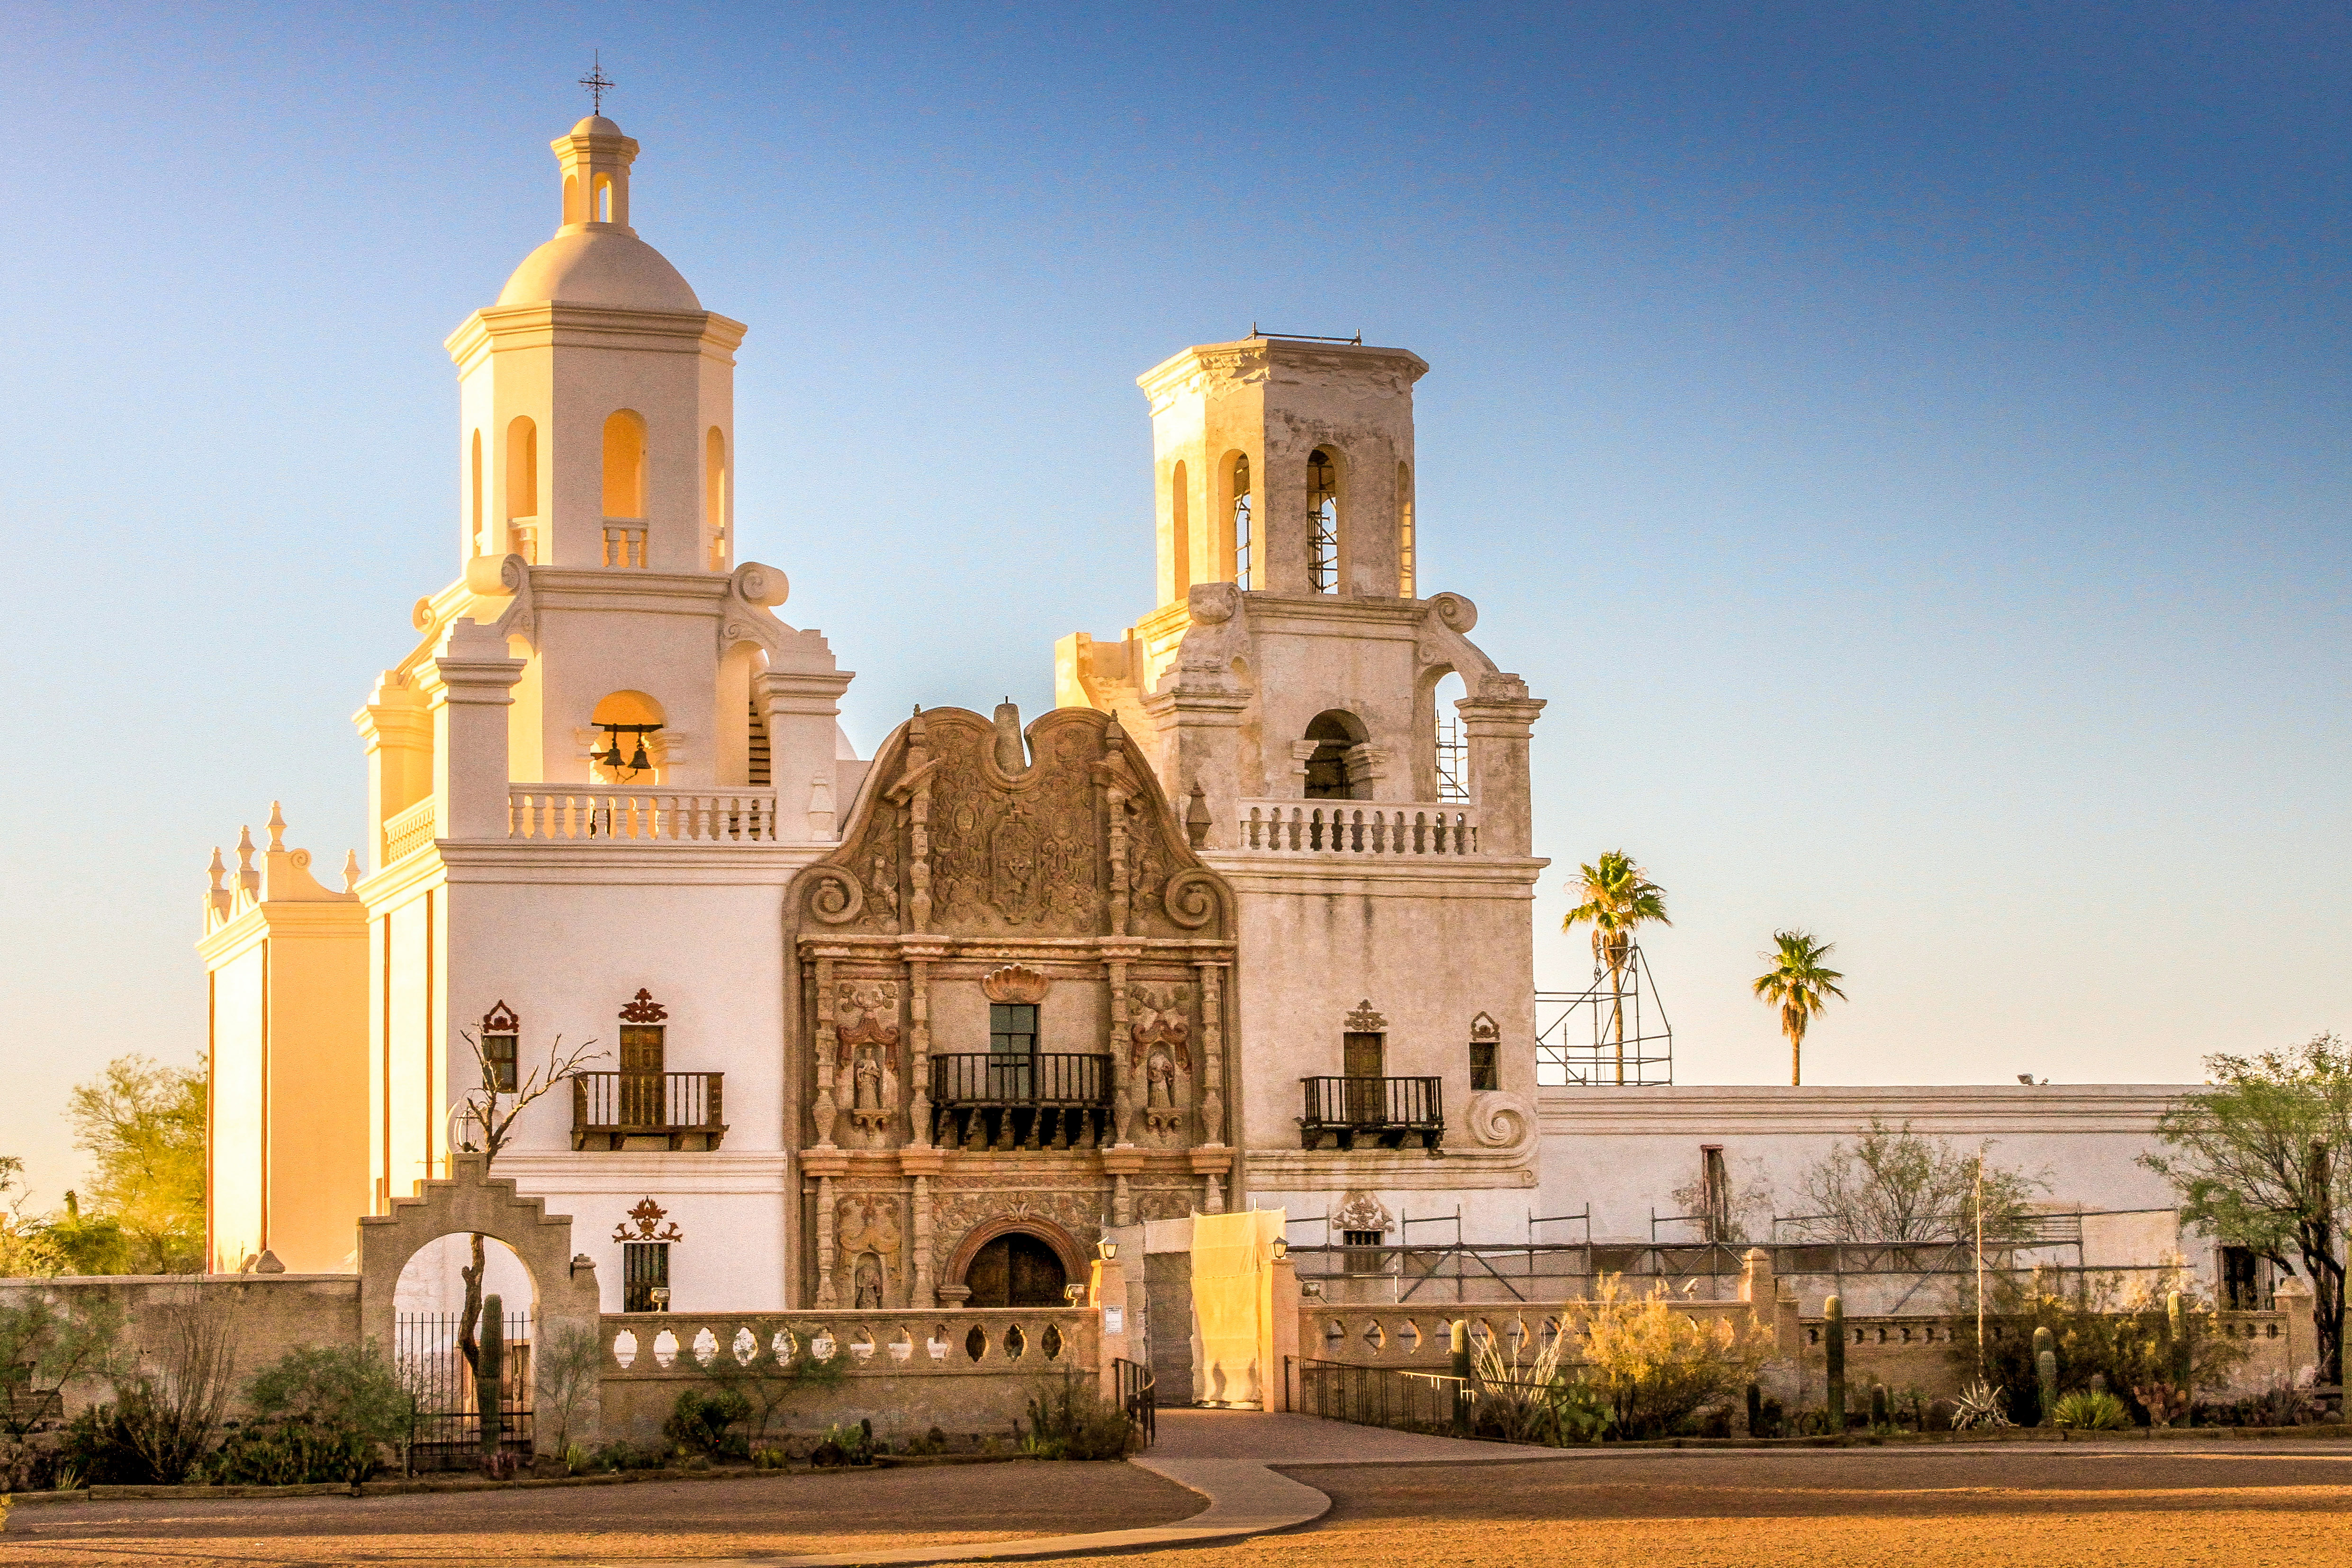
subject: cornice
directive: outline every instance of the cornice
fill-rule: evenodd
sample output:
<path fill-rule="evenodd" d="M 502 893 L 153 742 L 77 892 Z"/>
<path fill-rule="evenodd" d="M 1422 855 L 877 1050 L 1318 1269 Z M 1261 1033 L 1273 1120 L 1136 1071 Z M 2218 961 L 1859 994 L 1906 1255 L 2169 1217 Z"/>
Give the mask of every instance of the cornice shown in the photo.
<path fill-rule="evenodd" d="M 447 879 L 439 850 L 445 841 L 436 841 L 367 875 L 354 888 L 370 920 L 386 909 L 398 907 L 411 901 L 422 889 L 445 885 Z"/>
<path fill-rule="evenodd" d="M 537 1151 L 510 1149 L 498 1159 L 498 1175 L 516 1182 L 518 1193 L 571 1204 L 574 1211 L 574 1247 L 598 1237 L 602 1216 L 580 1212 L 576 1195 L 610 1196 L 618 1203 L 643 1195 L 649 1188 L 665 1194 L 781 1196 L 788 1192 L 792 1177 L 792 1156 L 788 1151 Z M 689 1233 L 688 1246 L 699 1238 Z"/>
<path fill-rule="evenodd" d="M 1244 1165 L 1251 1190 L 1344 1191 L 1356 1188 L 1432 1190 L 1526 1189 L 1537 1185 L 1533 1147 L 1525 1144 L 1503 1151 L 1444 1150 L 1435 1155 L 1418 1151 L 1344 1151 L 1255 1148 L 1245 1151 Z"/>
<path fill-rule="evenodd" d="M 781 889 L 799 870 L 836 848 L 836 843 L 750 844 L 625 839 L 501 839 L 437 840 L 434 853 L 447 868 L 446 880 L 452 884 L 504 885 L 757 886 Z"/>
<path fill-rule="evenodd" d="M 725 613 L 730 601 L 730 575 L 721 573 L 662 573 L 633 568 L 533 566 L 529 569 L 534 612 L 542 615 L 557 611 L 586 612 L 633 611 L 643 613 L 697 615 L 716 617 Z"/>
<path fill-rule="evenodd" d="M 2119 1084 L 2051 1086 L 1685 1086 L 1579 1088 L 1546 1087 L 1538 1090 L 1538 1121 L 1545 1137 L 1728 1134 L 1827 1134 L 1851 1137 L 1875 1118 L 1925 1133 L 1961 1135 L 2102 1132 L 2149 1136 L 2165 1111 L 2202 1085 Z"/>
<path fill-rule="evenodd" d="M 732 354 L 749 330 L 745 324 L 709 311 L 676 312 L 548 302 L 488 307 L 476 311 L 445 340 L 445 349 L 463 371 L 471 369 L 484 354 L 544 347 L 587 347 L 703 354 L 732 365 Z"/>
<path fill-rule="evenodd" d="M 1235 952 L 1234 941 L 1182 937 L 1096 936 L 1055 938 L 975 934 L 908 933 L 900 935 L 865 933 L 846 934 L 820 930 L 800 931 L 796 945 L 804 961 L 819 957 L 854 961 L 917 959 L 928 963 L 1032 958 L 1043 962 L 1103 963 L 1115 956 L 1129 962 L 1175 960 L 1189 963 L 1231 963 Z"/>
<path fill-rule="evenodd" d="M 1240 891 L 1320 895 L 1345 892 L 1398 896 L 1524 900 L 1531 898 L 1533 887 L 1551 860 L 1542 858 L 1325 855 L 1309 852 L 1274 854 L 1203 848 L 1197 853 Z"/>

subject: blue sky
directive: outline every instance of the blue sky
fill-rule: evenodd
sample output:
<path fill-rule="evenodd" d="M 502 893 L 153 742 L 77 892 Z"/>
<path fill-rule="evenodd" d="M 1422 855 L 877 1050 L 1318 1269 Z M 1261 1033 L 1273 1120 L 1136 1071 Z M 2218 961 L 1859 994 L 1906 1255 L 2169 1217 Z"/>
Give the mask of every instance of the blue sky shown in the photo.
<path fill-rule="evenodd" d="M 1075 628 L 1111 637 L 1150 606 L 1149 426 L 1133 376 L 1180 347 L 1266 325 L 1409 346 L 1433 363 L 1418 402 L 1423 583 L 1477 600 L 1480 642 L 1550 702 L 1537 743 L 1542 977 L 1570 984 L 1590 963 L 1557 929 L 1560 869 L 1622 846 L 1669 889 L 1675 925 L 1649 944 L 1687 1083 L 1785 1079 L 1785 1049 L 1745 985 L 1777 924 L 1834 939 L 1852 995 L 1808 1041 L 1809 1082 L 2182 1079 L 2210 1050 L 2269 1047 L 2352 1023 L 2347 769 L 2347 17 L 2323 5 L 610 5 L 560 6 L 4 6 L 8 445 L 0 506 L 13 556 L 0 623 L 20 805 L 5 849 L 8 1102 L 0 1151 L 25 1152 L 46 1200 L 74 1177 L 59 1112 L 68 1086 L 126 1049 L 188 1060 L 204 1035 L 196 900 L 207 852 L 283 798 L 296 841 L 332 865 L 361 838 L 364 778 L 349 716 L 409 638 L 407 606 L 455 571 L 458 466 L 453 374 L 439 343 L 556 223 L 551 138 L 578 118 L 590 49 L 621 85 L 608 109 L 641 143 L 634 216 L 714 309 L 751 323 L 738 377 L 741 549 L 791 574 L 790 620 L 823 627 L 857 679 L 846 721 L 866 749 L 913 703 L 1050 702 L 1052 641 Z"/>

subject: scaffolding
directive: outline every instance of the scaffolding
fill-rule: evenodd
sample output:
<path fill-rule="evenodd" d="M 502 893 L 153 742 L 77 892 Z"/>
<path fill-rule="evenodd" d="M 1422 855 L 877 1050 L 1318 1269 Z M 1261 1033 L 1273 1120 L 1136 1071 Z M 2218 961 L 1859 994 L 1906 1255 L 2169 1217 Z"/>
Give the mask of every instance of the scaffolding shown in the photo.
<path fill-rule="evenodd" d="M 1606 963 L 1596 963 L 1591 986 L 1581 992 L 1537 992 L 1537 1069 L 1538 1086 L 1612 1087 L 1669 1085 L 1673 1082 L 1672 1032 L 1643 952 L 1635 942 L 1613 971 Z"/>

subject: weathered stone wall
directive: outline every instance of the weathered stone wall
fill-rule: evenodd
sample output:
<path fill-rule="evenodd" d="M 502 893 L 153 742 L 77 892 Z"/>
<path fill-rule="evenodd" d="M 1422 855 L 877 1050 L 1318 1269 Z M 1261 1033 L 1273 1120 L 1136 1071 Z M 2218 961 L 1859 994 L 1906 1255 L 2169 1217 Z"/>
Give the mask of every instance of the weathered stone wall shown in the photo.
<path fill-rule="evenodd" d="M 238 1384 L 291 1350 L 305 1345 L 356 1343 L 360 1337 L 360 1280 L 353 1275 L 243 1274 L 239 1275 L 90 1277 L 0 1279 L 0 1305 L 15 1307 L 40 1299 L 66 1310 L 99 1300 L 113 1301 L 125 1315 L 117 1366 L 124 1372 L 161 1364 L 170 1342 L 173 1313 L 192 1310 L 225 1316 L 235 1348 L 235 1376 Z M 112 1397 L 111 1384 L 102 1369 L 75 1378 L 64 1390 L 66 1415 Z"/>
<path fill-rule="evenodd" d="M 830 1356 L 846 1368 L 837 1385 L 796 1392 L 784 1402 L 768 1435 L 821 1434 L 832 1425 L 871 1420 L 877 1437 L 911 1438 L 936 1426 L 951 1435 L 1009 1435 L 1041 1384 L 1072 1369 L 1099 1378 L 1102 1352 L 1098 1312 L 1084 1308 L 915 1312 L 885 1310 L 740 1314 L 607 1314 L 601 1322 L 606 1354 L 602 1384 L 603 1436 L 645 1443 L 656 1439 L 681 1391 L 717 1386 L 711 1372 L 776 1374 L 780 1367 L 804 1362 L 830 1341 Z"/>

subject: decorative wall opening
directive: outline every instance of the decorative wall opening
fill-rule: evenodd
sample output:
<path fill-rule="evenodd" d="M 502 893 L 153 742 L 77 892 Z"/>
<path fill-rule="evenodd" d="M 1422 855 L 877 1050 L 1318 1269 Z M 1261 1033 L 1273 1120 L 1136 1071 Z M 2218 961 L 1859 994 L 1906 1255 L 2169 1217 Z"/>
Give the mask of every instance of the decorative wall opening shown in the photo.
<path fill-rule="evenodd" d="M 1414 506 L 1412 472 L 1408 465 L 1400 462 L 1397 472 L 1399 570 L 1399 595 L 1408 599 L 1416 597 L 1416 545 L 1414 529 Z"/>
<path fill-rule="evenodd" d="M 728 527 L 729 515 L 729 486 L 725 437 L 720 429 L 714 426 L 707 432 L 705 458 L 705 528 L 709 549 L 709 567 L 713 572 L 726 571 L 729 555 Z"/>
<path fill-rule="evenodd" d="M 662 704 L 643 691 L 623 690 L 607 695 L 597 703 L 591 715 L 594 751 L 591 762 L 595 781 L 604 784 L 650 785 L 658 780 L 662 751 L 659 736 L 666 724 Z"/>
<path fill-rule="evenodd" d="M 481 432 L 476 428 L 470 437 L 470 471 L 468 524 L 470 552 L 477 554 L 487 552 L 490 542 L 485 536 L 483 453 Z"/>
<path fill-rule="evenodd" d="M 537 564 L 536 538 L 538 506 L 538 466 L 535 423 L 525 416 L 511 419 L 506 431 L 505 481 L 506 550 Z"/>
<path fill-rule="evenodd" d="M 1310 454 L 1307 462 L 1307 500 L 1310 586 L 1318 595 L 1339 592 L 1340 549 L 1338 466 L 1333 454 L 1319 447 Z"/>
<path fill-rule="evenodd" d="M 594 183 L 594 208 L 592 221 L 602 223 L 613 223 L 613 205 L 614 194 L 612 182 L 608 176 L 598 176 Z"/>
<path fill-rule="evenodd" d="M 1173 466 L 1171 473 L 1171 493 L 1172 599 L 1181 599 L 1187 594 L 1192 576 L 1188 475 L 1186 465 L 1180 459 Z"/>
<path fill-rule="evenodd" d="M 1353 714 L 1341 710 L 1327 710 L 1309 722 L 1304 738 L 1316 747 L 1306 763 L 1304 795 L 1310 799 L 1370 799 L 1370 784 L 1361 752 L 1357 750 L 1369 738 L 1363 724 Z"/>
<path fill-rule="evenodd" d="M 1230 477 L 1232 499 L 1230 526 L 1225 542 L 1227 577 L 1244 591 L 1256 586 L 1254 576 L 1255 542 L 1252 509 L 1252 483 L 1249 459 L 1244 453 L 1233 458 Z"/>
<path fill-rule="evenodd" d="M 1433 698 L 1431 759 L 1436 801 L 1467 803 L 1469 799 L 1468 748 L 1456 702 L 1467 698 L 1467 688 L 1460 675 L 1449 672 L 1435 683 Z"/>
<path fill-rule="evenodd" d="M 602 498 L 604 524 L 604 565 L 640 567 L 647 565 L 645 528 L 645 472 L 646 428 L 641 416 L 626 409 L 614 412 L 605 420 L 603 435 Z"/>
<path fill-rule="evenodd" d="M 1069 1279 L 1056 1249 L 1044 1238 L 1024 1231 L 1012 1231 L 990 1240 L 979 1249 L 966 1271 L 964 1282 L 971 1290 L 967 1304 L 972 1308 L 1024 1308 L 1066 1305 L 1064 1291 Z"/>

